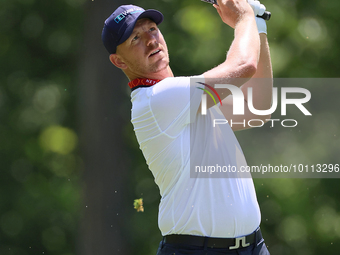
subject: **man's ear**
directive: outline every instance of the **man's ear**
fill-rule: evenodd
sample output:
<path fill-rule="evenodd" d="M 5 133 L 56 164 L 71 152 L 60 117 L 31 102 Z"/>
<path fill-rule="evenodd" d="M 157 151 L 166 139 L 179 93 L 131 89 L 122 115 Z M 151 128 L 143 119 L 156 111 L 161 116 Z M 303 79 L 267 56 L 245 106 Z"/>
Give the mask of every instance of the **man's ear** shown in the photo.
<path fill-rule="evenodd" d="M 127 69 L 127 65 L 125 63 L 120 57 L 119 55 L 115 54 L 110 54 L 109 58 L 112 63 L 112 64 L 121 69 Z"/>

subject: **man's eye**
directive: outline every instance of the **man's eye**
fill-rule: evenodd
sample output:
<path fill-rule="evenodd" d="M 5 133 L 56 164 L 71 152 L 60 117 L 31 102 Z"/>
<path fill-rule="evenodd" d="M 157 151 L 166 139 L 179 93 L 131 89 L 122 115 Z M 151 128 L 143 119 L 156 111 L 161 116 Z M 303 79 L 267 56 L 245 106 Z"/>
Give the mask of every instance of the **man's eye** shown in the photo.
<path fill-rule="evenodd" d="M 134 37 L 133 37 L 132 41 L 134 41 L 138 39 L 140 37 L 136 36 Z"/>
<path fill-rule="evenodd" d="M 155 31 L 157 29 L 155 27 L 151 27 L 150 30 L 151 31 Z"/>

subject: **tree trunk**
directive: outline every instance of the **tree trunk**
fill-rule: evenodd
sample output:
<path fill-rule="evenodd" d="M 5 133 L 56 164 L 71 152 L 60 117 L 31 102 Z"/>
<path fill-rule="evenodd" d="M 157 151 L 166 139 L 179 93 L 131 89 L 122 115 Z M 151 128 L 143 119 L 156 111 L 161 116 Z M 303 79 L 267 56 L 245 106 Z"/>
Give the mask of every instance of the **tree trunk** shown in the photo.
<path fill-rule="evenodd" d="M 77 254 L 82 255 L 101 255 L 130 254 L 128 250 L 128 238 L 125 230 L 129 216 L 126 211 L 127 205 L 123 198 L 127 196 L 127 175 L 129 167 L 128 152 L 123 136 L 123 130 L 128 125 L 130 118 L 130 99 L 127 92 L 127 79 L 124 74 L 110 63 L 107 53 L 101 41 L 101 33 L 104 21 L 123 1 L 95 0 L 86 4 L 86 14 L 84 28 L 84 39 L 79 67 L 78 109 L 81 153 L 84 164 L 83 183 L 84 181 L 83 205 L 82 218 L 80 222 L 80 232 L 78 237 Z M 130 201 L 127 206 L 132 206 Z"/>

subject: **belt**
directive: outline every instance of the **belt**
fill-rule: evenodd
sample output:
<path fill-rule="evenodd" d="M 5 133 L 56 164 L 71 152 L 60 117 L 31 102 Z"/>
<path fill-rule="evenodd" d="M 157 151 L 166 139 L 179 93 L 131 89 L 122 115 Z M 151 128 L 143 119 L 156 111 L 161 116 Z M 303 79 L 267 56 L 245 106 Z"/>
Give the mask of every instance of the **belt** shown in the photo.
<path fill-rule="evenodd" d="M 191 245 L 200 247 L 215 248 L 223 248 L 232 250 L 240 248 L 247 247 L 253 244 L 259 245 L 258 244 L 264 241 L 262 235 L 260 228 L 259 228 L 250 234 L 245 236 L 234 238 L 221 238 L 209 237 L 189 235 L 170 235 L 164 236 L 163 241 L 164 244 L 178 244 Z"/>

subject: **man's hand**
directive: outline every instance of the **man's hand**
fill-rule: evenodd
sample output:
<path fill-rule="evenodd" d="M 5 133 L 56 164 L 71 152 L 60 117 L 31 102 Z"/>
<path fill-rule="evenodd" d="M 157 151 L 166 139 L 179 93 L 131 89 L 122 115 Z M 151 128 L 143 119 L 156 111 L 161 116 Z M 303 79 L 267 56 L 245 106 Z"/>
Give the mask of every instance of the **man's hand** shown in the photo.
<path fill-rule="evenodd" d="M 266 10 L 266 7 L 257 0 L 247 0 L 249 4 L 252 8 L 256 17 L 258 14 L 259 16 L 263 15 Z"/>
<path fill-rule="evenodd" d="M 246 0 L 217 0 L 218 5 L 213 5 L 216 9 L 220 16 L 223 22 L 233 28 L 235 28 L 237 24 L 241 20 L 245 17 L 248 16 L 252 16 L 254 15 L 253 11 L 251 7 L 247 2 Z"/>

